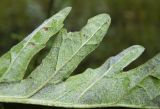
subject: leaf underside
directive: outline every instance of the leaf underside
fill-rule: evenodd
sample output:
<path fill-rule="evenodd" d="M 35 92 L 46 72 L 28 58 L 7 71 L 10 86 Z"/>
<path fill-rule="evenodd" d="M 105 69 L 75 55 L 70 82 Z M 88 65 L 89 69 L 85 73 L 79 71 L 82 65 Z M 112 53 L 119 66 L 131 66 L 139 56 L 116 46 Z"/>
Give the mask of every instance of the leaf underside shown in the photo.
<path fill-rule="evenodd" d="M 62 10 L 58 13 L 54 15 L 54 16 L 47 20 L 43 23 L 29 35 L 23 40 L 12 48 L 5 54 L 0 58 L 0 82 L 12 82 L 17 81 L 23 79 L 25 72 L 30 61 L 35 54 L 45 47 L 45 45 L 50 38 L 51 37 L 57 33 L 63 26 L 63 22 L 69 13 L 71 9 L 70 7 L 69 7 Z"/>
<path fill-rule="evenodd" d="M 70 10 L 70 8 L 65 8 L 54 16 L 48 20 L 32 33 L 21 42 L 0 58 L 0 102 L 9 102 L 44 105 L 51 106 L 82 108 L 103 107 L 120 107 L 143 108 L 160 108 L 160 54 L 157 55 L 150 60 L 144 64 L 136 68 L 129 71 L 123 71 L 123 69 L 136 59 L 143 53 L 144 49 L 142 46 L 138 45 L 131 46 L 115 56 L 110 57 L 104 64 L 99 67 L 95 69 L 89 68 L 81 74 L 73 76 L 69 76 L 76 68 L 81 61 L 98 46 L 101 41 L 105 35 L 107 31 L 111 21 L 109 15 L 105 14 L 101 14 L 89 19 L 87 23 L 80 31 L 74 32 L 67 32 L 66 28 L 61 29 L 63 25 L 63 22 Z M 41 64 L 25 79 L 23 79 L 26 69 L 32 57 L 40 50 L 45 47 L 44 44 L 48 41 L 50 37 L 57 33 L 60 29 L 58 36 L 54 36 L 54 41 L 51 49 L 47 56 L 43 60 Z"/>

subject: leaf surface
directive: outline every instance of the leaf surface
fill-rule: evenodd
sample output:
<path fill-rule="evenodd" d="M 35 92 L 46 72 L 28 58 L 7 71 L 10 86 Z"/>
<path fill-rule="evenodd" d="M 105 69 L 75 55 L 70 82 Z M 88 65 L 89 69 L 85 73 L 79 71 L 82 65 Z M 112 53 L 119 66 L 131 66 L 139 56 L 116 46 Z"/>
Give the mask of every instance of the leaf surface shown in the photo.
<path fill-rule="evenodd" d="M 50 51 L 47 56 L 43 59 L 42 63 L 25 79 L 19 79 L 22 81 L 17 81 L 14 77 L 21 72 L 12 73 L 6 73 L 6 69 L 10 62 L 6 59 L 10 59 L 10 51 L 6 54 L 0 58 L 0 71 L 2 76 L 0 86 L 0 102 L 11 102 L 52 106 L 83 108 L 108 107 L 119 107 L 142 108 L 149 108 L 160 109 L 160 54 L 157 55 L 150 60 L 144 64 L 134 69 L 127 71 L 123 71 L 123 69 L 136 59 L 143 53 L 144 49 L 142 46 L 138 45 L 131 46 L 115 56 L 110 57 L 104 64 L 99 67 L 95 69 L 89 68 L 81 74 L 69 77 L 70 75 L 84 58 L 97 47 L 105 35 L 108 29 L 111 20 L 108 14 L 100 14 L 88 20 L 87 24 L 78 32 L 68 32 L 60 26 L 61 31 L 59 32 L 58 36 L 54 37 L 54 42 Z M 56 19 L 62 18 L 61 17 L 66 14 L 61 14 L 57 13 L 59 14 L 52 17 Z M 18 54 L 23 47 L 16 45 L 15 47 L 20 48 L 15 50 Z M 21 68 L 21 66 L 18 60 L 15 60 L 15 65 Z M 22 66 L 26 61 L 24 56 L 23 58 L 19 58 L 22 62 Z M 31 35 L 25 39 L 28 41 L 35 37 Z M 70 11 L 70 8 L 67 8 L 59 12 L 65 13 L 66 10 Z M 49 33 L 44 33 L 46 37 L 51 37 Z M 49 27 L 42 28 L 48 31 Z M 25 68 L 28 64 L 22 67 L 25 72 Z M 41 42 L 39 38 L 36 43 Z M 31 33 L 36 36 L 36 32 Z M 60 21 L 60 25 L 64 21 Z M 5 74 L 10 76 L 5 77 Z M 31 55 L 29 53 L 26 57 Z M 48 38 L 46 41 L 50 39 Z M 24 71 L 22 74 L 24 75 Z M 13 77 L 13 79 L 9 79 Z"/>
<path fill-rule="evenodd" d="M 30 61 L 35 54 L 45 47 L 45 45 L 50 38 L 51 37 L 59 31 L 63 26 L 63 22 L 69 13 L 71 9 L 70 7 L 69 7 L 62 10 L 47 20 L 23 40 L 12 48 L 5 54 L 0 58 L 0 82 L 12 82 L 22 80 L 24 76 L 25 72 Z"/>
<path fill-rule="evenodd" d="M 97 47 L 105 35 L 107 31 L 110 24 L 110 17 L 106 14 L 100 14 L 88 20 L 88 23 L 78 32 L 71 32 L 67 33 L 66 29 L 62 29 L 58 36 L 54 40 L 52 48 L 48 55 L 43 60 L 41 64 L 25 79 L 20 82 L 13 84 L 3 84 L 0 88 L 0 94 L 4 96 L 16 97 L 21 98 L 26 98 L 31 96 L 48 84 L 56 84 L 62 81 L 69 76 L 82 60 L 91 52 Z M 22 90 L 17 90 L 17 89 L 21 89 Z"/>
<path fill-rule="evenodd" d="M 72 76 L 64 82 L 59 83 L 55 85 L 56 84 L 48 84 L 42 89 L 31 97 L 22 99 L 14 98 L 0 97 L 0 101 L 5 102 L 14 102 L 34 104 L 53 106 L 70 107 L 82 108 L 103 107 L 120 107 L 143 108 L 160 108 L 160 79 L 160 54 L 156 55 L 155 57 L 144 64 L 136 68 L 126 72 L 124 72 L 121 70 L 134 60 L 143 52 L 144 48 L 140 46 L 136 45 L 129 48 L 123 51 L 116 56 L 109 58 L 103 65 L 96 69 L 87 69 L 84 73 L 76 75 L 77 76 Z M 118 70 L 111 70 L 114 66 L 120 66 L 115 68 Z M 129 56 L 131 58 L 125 58 Z M 126 61 L 120 61 L 121 59 Z"/>

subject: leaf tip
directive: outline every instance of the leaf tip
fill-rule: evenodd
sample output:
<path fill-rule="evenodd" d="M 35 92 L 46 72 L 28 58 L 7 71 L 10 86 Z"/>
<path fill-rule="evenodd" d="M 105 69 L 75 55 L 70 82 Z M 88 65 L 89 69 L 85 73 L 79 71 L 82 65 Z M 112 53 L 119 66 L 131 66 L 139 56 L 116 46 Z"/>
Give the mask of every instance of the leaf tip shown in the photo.
<path fill-rule="evenodd" d="M 73 7 L 67 7 L 63 9 L 62 8 L 62 12 L 64 12 L 64 14 L 68 15 L 70 12 L 72 8 Z"/>
<path fill-rule="evenodd" d="M 133 48 L 137 49 L 137 52 L 141 54 L 144 52 L 145 48 L 143 46 L 139 45 L 136 45 L 132 46 Z"/>
<path fill-rule="evenodd" d="M 103 13 L 98 16 L 101 16 L 103 18 L 104 22 L 108 23 L 109 25 L 111 22 L 111 18 L 109 14 Z"/>
<path fill-rule="evenodd" d="M 104 24 L 110 24 L 111 22 L 111 18 L 109 14 L 103 13 L 101 14 L 100 14 L 89 19 L 88 22 L 96 22 L 94 21 L 98 22 L 103 25 Z"/>

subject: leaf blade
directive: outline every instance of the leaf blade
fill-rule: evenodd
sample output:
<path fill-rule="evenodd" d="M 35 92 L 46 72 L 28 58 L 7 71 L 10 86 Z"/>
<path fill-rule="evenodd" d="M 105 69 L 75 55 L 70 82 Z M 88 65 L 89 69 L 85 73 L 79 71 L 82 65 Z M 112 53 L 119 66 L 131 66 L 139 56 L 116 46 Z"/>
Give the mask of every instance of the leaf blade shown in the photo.
<path fill-rule="evenodd" d="M 26 98 L 31 96 L 37 92 L 41 89 L 47 84 L 49 83 L 51 84 L 55 84 L 63 80 L 63 79 L 68 77 L 78 65 L 84 58 L 86 56 L 96 48 L 99 44 L 105 35 L 109 26 L 110 22 L 110 17 L 106 14 L 101 14 L 92 18 L 88 21 L 89 23 L 83 28 L 87 29 L 89 28 L 89 30 L 93 27 L 92 31 L 90 31 L 91 34 L 86 35 L 86 33 L 82 32 L 83 29 L 79 32 L 72 32 L 66 33 L 68 32 L 64 29 L 62 30 L 59 35 L 55 38 L 52 49 L 51 50 L 47 56 L 43 60 L 41 64 L 25 79 L 19 83 L 14 84 L 16 85 L 6 86 L 7 87 L 11 87 L 9 88 L 0 87 L 0 94 L 11 96 L 15 96 L 21 98 Z M 101 21 L 98 19 L 104 19 L 103 22 L 99 23 Z M 23 90 L 17 91 L 17 89 L 25 89 Z M 60 63 L 61 61 L 62 65 L 57 63 L 59 62 Z M 73 48 L 71 49 L 69 51 L 69 48 Z M 13 90 L 8 90 L 8 89 L 12 89 Z"/>
<path fill-rule="evenodd" d="M 58 37 L 55 37 L 54 43 L 52 48 L 49 53 L 42 62 L 27 78 L 18 82 L 0 83 L 0 102 L 13 102 L 31 104 L 35 104 L 52 106 L 69 107 L 79 108 L 112 107 L 120 107 L 143 108 L 160 108 L 160 53 L 152 59 L 146 63 L 136 68 L 126 72 L 123 72 L 123 68 L 124 68 L 141 55 L 144 50 L 143 46 L 136 45 L 128 48 L 117 55 L 108 59 L 103 65 L 96 69 L 87 69 L 84 73 L 80 74 L 70 77 L 68 77 L 87 54 L 94 50 L 101 41 L 106 33 L 110 23 L 110 17 L 105 14 L 100 15 L 90 19 L 85 27 L 79 32 L 69 32 L 68 34 L 66 29 L 62 29 Z M 5 66 L 0 67 L 0 72 L 4 70 Z M 1 61 L 0 59 L 0 63 L 8 63 L 8 61 Z M 64 78 L 69 78 L 67 80 L 63 81 Z M 8 57 L 11 55 L 5 55 Z M 46 30 L 47 28 L 43 28 Z"/>
<path fill-rule="evenodd" d="M 75 96 L 79 96 L 78 90 L 74 90 L 81 87 L 81 84 L 85 85 L 87 83 L 83 81 L 88 81 L 92 78 L 97 76 L 93 69 L 89 69 L 87 72 L 91 71 L 89 72 L 91 73 L 84 73 L 74 76 L 70 77 L 69 79 L 64 82 L 55 85 L 53 84 L 49 84 L 47 85 L 41 90 L 30 98 L 25 98 L 21 99 L 15 98 L 9 98 L 1 97 L 0 95 L 0 101 L 5 102 L 15 102 L 20 103 L 35 104 L 62 107 L 86 108 L 105 107 L 121 107 L 142 108 L 159 108 L 159 100 L 155 100 L 155 97 L 157 97 L 160 95 L 159 88 L 160 90 L 159 84 L 160 80 L 158 78 L 158 84 L 149 80 L 153 80 L 151 79 L 147 79 L 149 78 L 160 73 L 158 69 L 159 69 L 160 61 L 160 54 L 159 54 L 145 64 L 137 68 L 127 72 L 116 73 L 116 74 L 106 78 L 104 78 L 106 87 L 102 87 L 102 86 L 96 88 L 96 90 L 90 90 L 90 92 L 95 92 L 99 94 L 97 95 L 102 94 L 98 91 L 104 91 L 103 95 L 100 96 L 103 98 L 98 99 L 94 98 L 97 97 L 92 93 L 93 95 L 92 97 L 88 95 L 84 95 L 88 98 L 83 97 L 80 101 L 75 100 L 78 98 Z M 131 79 L 130 80 L 134 79 L 132 80 L 134 81 L 129 81 L 127 85 L 126 83 L 127 88 L 129 85 L 129 89 L 134 87 L 137 88 L 133 90 L 132 89 L 133 93 L 129 93 L 128 95 L 123 97 L 124 98 L 117 102 L 117 98 L 115 96 L 114 101 L 111 102 L 107 101 L 113 97 L 109 97 L 105 98 L 106 96 L 104 95 L 109 95 L 113 96 L 111 92 L 115 91 L 116 88 L 114 84 L 112 87 L 107 87 L 106 84 L 110 85 L 109 81 L 112 80 L 112 82 L 118 81 L 116 86 L 122 86 L 119 84 L 124 83 L 123 80 L 126 80 L 126 77 Z M 153 96 L 152 100 L 151 101 L 148 97 L 146 100 L 144 99 L 136 98 L 138 97 L 145 98 L 141 96 L 146 96 L 146 95 L 141 89 L 142 93 L 136 93 L 134 92 L 139 92 L 139 85 L 145 85 L 143 86 L 147 87 L 148 83 L 149 82 L 153 82 L 151 83 L 155 84 L 151 89 L 157 90 L 157 95 Z M 140 79 L 140 81 L 136 83 L 137 85 L 132 85 L 133 83 L 132 82 L 136 81 L 135 76 L 138 76 L 138 74 L 145 74 L 145 73 L 142 72 L 146 72 L 147 77 L 145 75 L 137 79 Z M 121 93 L 121 91 L 116 91 L 120 93 L 117 94 L 124 94 L 130 90 L 126 90 L 125 93 Z M 108 91 L 104 88 L 111 89 L 113 90 Z M 95 69 L 99 72 L 101 70 Z M 140 99 L 141 102 L 136 101 Z M 143 70 L 141 69 L 146 69 L 148 70 Z M 131 100 L 135 102 L 130 102 Z M 101 68 L 103 67 L 98 67 Z"/>
<path fill-rule="evenodd" d="M 0 58 L 0 64 L 2 65 L 0 68 L 0 73 L 1 77 L 0 78 L 0 82 L 10 82 L 22 80 L 28 65 L 33 56 L 38 52 L 45 47 L 45 43 L 50 39 L 50 37 L 57 33 L 62 27 L 63 26 L 63 22 L 66 17 L 70 11 L 72 9 L 69 7 L 62 10 L 54 16 L 47 20 L 22 41 L 11 49 L 11 50 L 4 55 Z"/>

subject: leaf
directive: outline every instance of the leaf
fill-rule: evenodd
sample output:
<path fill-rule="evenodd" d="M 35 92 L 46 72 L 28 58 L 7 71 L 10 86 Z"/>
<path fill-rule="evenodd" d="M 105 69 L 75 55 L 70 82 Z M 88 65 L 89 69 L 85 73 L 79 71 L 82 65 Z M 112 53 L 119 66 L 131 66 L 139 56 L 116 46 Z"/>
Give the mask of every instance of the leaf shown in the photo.
<path fill-rule="evenodd" d="M 109 58 L 103 65 L 96 69 L 87 69 L 84 73 L 71 77 L 64 82 L 59 83 L 55 85 L 53 84 L 48 84 L 41 90 L 35 94 L 31 97 L 22 99 L 16 98 L 10 98 L 0 97 L 0 102 L 13 102 L 24 103 L 44 105 L 52 106 L 71 107 L 81 108 L 104 107 L 121 107 L 144 108 L 159 108 L 160 104 L 159 99 L 160 101 L 160 76 L 156 76 L 160 74 L 160 53 L 152 59 L 146 63 L 136 68 L 126 72 L 120 71 L 125 67 L 130 63 L 134 60 L 144 51 L 143 47 L 137 45 L 129 48 L 123 51 L 116 56 Z M 109 70 L 115 68 L 118 70 Z M 112 67 L 114 66 L 120 66 L 118 67 Z"/>
<path fill-rule="evenodd" d="M 0 88 L 0 94 L 4 96 L 16 97 L 21 98 L 26 98 L 31 96 L 44 87 L 48 83 L 52 84 L 56 84 L 67 78 L 84 58 L 97 47 L 105 35 L 110 24 L 110 17 L 106 14 L 100 14 L 88 20 L 88 21 L 87 25 L 82 28 L 81 31 L 77 32 L 71 32 L 67 33 L 66 29 L 62 29 L 58 36 L 59 37 L 56 37 L 53 43 L 53 47 L 49 53 L 39 66 L 25 79 L 20 82 L 12 84 L 3 84 Z M 17 89 L 21 89 L 22 90 L 17 90 Z"/>
<path fill-rule="evenodd" d="M 18 44 L 16 45 L 12 48 L 5 54 L 0 58 L 0 82 L 10 82 L 22 80 L 24 76 L 25 72 L 30 61 L 35 54 L 45 47 L 46 42 L 63 27 L 63 22 L 66 17 L 72 8 L 69 7 L 62 10 L 58 13 L 53 16 L 49 19 L 47 20 L 35 30 L 22 41 Z"/>
<path fill-rule="evenodd" d="M 51 106 L 56 106 L 73 108 L 84 108 L 107 107 L 119 107 L 142 108 L 160 108 L 160 53 L 150 60 L 144 64 L 134 69 L 127 71 L 123 71 L 123 69 L 140 56 L 144 50 L 143 46 L 135 45 L 130 47 L 124 50 L 119 54 L 108 59 L 103 65 L 96 69 L 89 68 L 81 74 L 69 77 L 69 76 L 75 69 L 82 60 L 91 52 L 97 47 L 103 38 L 110 24 L 110 17 L 106 14 L 101 14 L 88 20 L 87 25 L 83 27 L 81 31 L 77 32 L 69 32 L 68 34 L 66 29 L 61 30 L 58 36 L 54 37 L 54 42 L 50 51 L 46 57 L 44 58 L 42 62 L 27 78 L 20 81 L 10 82 L 4 82 L 0 84 L 0 102 L 11 102 L 31 104 L 35 104 Z M 20 60 L 24 60 L 23 58 Z"/>

